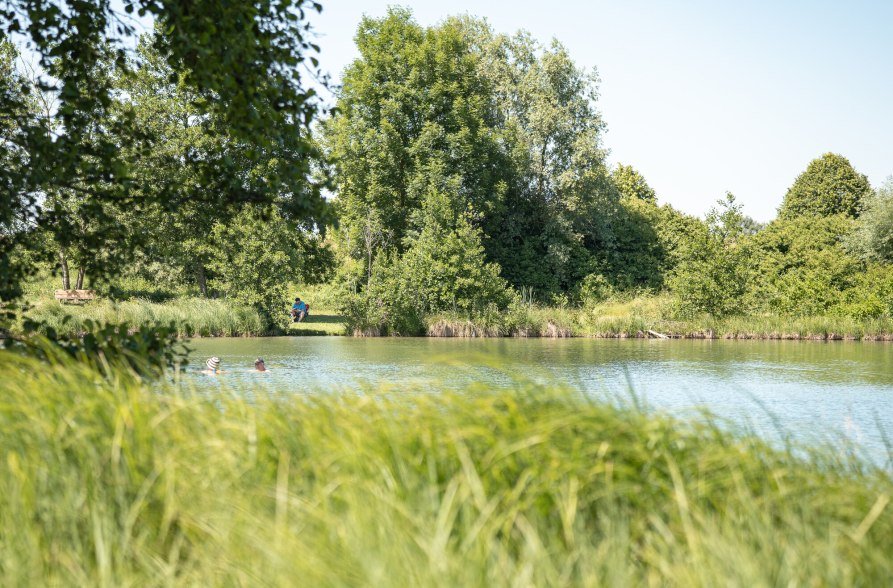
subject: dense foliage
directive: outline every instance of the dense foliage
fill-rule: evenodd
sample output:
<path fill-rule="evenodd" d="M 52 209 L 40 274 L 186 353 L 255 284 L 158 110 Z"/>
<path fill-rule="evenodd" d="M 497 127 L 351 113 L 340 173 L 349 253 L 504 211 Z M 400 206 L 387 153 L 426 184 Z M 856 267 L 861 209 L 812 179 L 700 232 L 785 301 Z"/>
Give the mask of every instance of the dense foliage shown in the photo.
<path fill-rule="evenodd" d="M 0 263 L 4 268 L 0 301 L 9 302 L 19 294 L 24 273 L 47 267 L 58 269 L 63 289 L 93 287 L 108 295 L 121 296 L 121 278 L 142 277 L 149 283 L 179 292 L 226 297 L 255 307 L 272 327 L 283 319 L 287 285 L 308 279 L 323 280 L 331 263 L 319 229 L 329 217 L 320 190 L 326 179 L 311 179 L 311 167 L 316 156 L 307 121 L 312 93 L 305 91 L 303 105 L 283 103 L 248 137 L 246 126 L 229 119 L 234 111 L 219 111 L 220 95 L 194 83 L 193 70 L 175 69 L 160 23 L 154 33 L 141 36 L 133 54 L 121 54 L 110 44 L 101 45 L 85 76 L 105 94 L 79 109 L 77 116 L 91 120 L 75 133 L 59 120 L 66 107 L 60 88 L 45 83 L 52 70 L 34 69 L 18 56 L 12 44 L 4 41 L 0 60 L 8 93 L 18 92 L 3 107 L 18 103 L 23 114 L 3 131 L 5 183 L 0 222 Z M 28 139 L 29 125 L 38 126 L 69 146 L 67 155 L 82 173 L 50 177 L 36 175 L 49 146 Z M 262 90 L 253 99 L 271 98 Z M 256 104 L 257 114 L 263 113 L 264 104 Z M 99 143 L 110 153 L 97 153 Z M 109 175 L 107 167 L 115 165 L 115 175 Z M 287 94 L 297 87 L 279 89 Z"/>
<path fill-rule="evenodd" d="M 20 296 L 23 277 L 34 269 L 31 259 L 16 253 L 23 245 L 30 246 L 35 232 L 43 232 L 53 244 L 62 267 L 70 260 L 99 277 L 114 276 L 140 244 L 119 214 L 121 208 L 131 215 L 151 214 L 156 206 L 169 211 L 185 206 L 222 209 L 250 204 L 277 204 L 290 218 L 303 219 L 323 214 L 324 202 L 308 182 L 315 150 L 307 128 L 319 106 L 302 78 L 316 66 L 315 47 L 309 40 L 307 10 L 320 11 L 320 4 L 307 0 L 263 0 L 223 4 L 215 0 L 184 2 L 144 0 L 70 2 L 66 0 L 10 1 L 0 8 L 0 68 L 2 75 L 0 178 L 0 303 L 8 303 Z M 153 18 L 156 32 L 144 38 L 140 55 L 130 52 L 135 32 L 129 14 Z M 212 128 L 209 136 L 193 136 L 195 150 L 169 138 L 173 120 L 187 127 Z M 13 41 L 38 61 L 33 66 L 16 68 Z M 176 162 L 185 172 L 166 175 L 157 168 L 173 168 Z M 190 181 L 179 183 L 185 173 Z M 145 166 L 157 166 L 153 174 Z M 164 152 L 174 150 L 173 159 Z"/>
<path fill-rule="evenodd" d="M 480 312 L 484 302 L 503 309 L 513 296 L 493 296 L 494 271 L 516 290 L 525 290 L 544 302 L 578 300 L 583 282 L 603 280 L 622 288 L 659 288 L 678 243 L 672 227 L 685 223 L 684 217 L 667 207 L 659 208 L 647 183 L 632 167 L 609 171 L 602 142 L 604 124 L 595 107 L 598 78 L 576 66 L 559 42 L 543 47 L 527 35 L 506 36 L 494 33 L 484 21 L 457 17 L 429 29 L 416 24 L 408 11 L 393 8 L 384 19 L 364 18 L 356 37 L 361 56 L 346 69 L 336 115 L 322 126 L 323 143 L 332 162 L 340 224 L 336 239 L 342 256 L 342 280 L 367 297 L 381 284 L 373 269 L 407 278 L 412 284 L 414 312 L 462 311 Z M 430 210 L 437 208 L 454 211 L 439 221 L 441 236 L 433 238 Z M 481 247 L 483 273 L 464 270 Z M 430 260 L 448 260 L 456 276 L 436 270 Z M 471 288 L 483 292 L 475 301 L 460 291 Z M 369 301 L 352 302 L 351 309 L 371 307 Z M 424 266 L 428 276 L 420 279 L 417 268 Z M 464 247 L 454 237 L 464 233 Z"/>
<path fill-rule="evenodd" d="M 524 32 L 505 36 L 475 17 L 450 18 L 435 26 L 419 26 L 408 9 L 393 8 L 382 18 L 363 18 L 356 35 L 359 57 L 346 68 L 335 111 L 311 130 L 312 91 L 299 89 L 299 78 L 273 65 L 298 66 L 314 48 L 298 38 L 261 55 L 274 70 L 249 98 L 222 77 L 217 61 L 184 63 L 185 36 L 162 27 L 184 17 L 175 6 L 145 5 L 159 26 L 126 52 L 114 31 L 98 34 L 88 59 L 38 50 L 43 70 L 16 66 L 16 48 L 7 41 L 0 48 L 5 104 L 11 114 L 1 126 L 7 197 L 0 205 L 0 241 L 7 298 L 21 286 L 22 268 L 36 266 L 58 270 L 63 287 L 97 287 L 110 298 L 182 296 L 218 297 L 257 313 L 269 331 L 284 320 L 293 285 L 331 281 L 329 306 L 341 308 L 353 333 L 422 334 L 434 317 L 448 315 L 501 332 L 544 332 L 557 327 L 525 328 L 530 305 L 584 308 L 649 294 L 670 299 L 665 318 L 686 321 L 721 319 L 737 315 L 802 317 L 824 315 L 866 319 L 889 317 L 893 308 L 893 196 L 890 182 L 876 192 L 842 155 L 827 153 L 809 163 L 785 195 L 778 218 L 764 225 L 747 218 L 730 194 L 703 221 L 663 205 L 643 174 L 630 165 L 609 166 L 603 139 L 605 124 L 597 108 L 597 72 L 579 67 L 558 41 L 543 46 Z M 236 18 L 246 9 L 262 30 L 239 40 L 228 57 L 238 61 L 269 41 L 279 18 L 307 34 L 302 5 L 251 3 L 220 18 Z M 48 153 L 34 132 L 55 136 L 53 151 L 67 144 L 68 156 L 54 169 L 65 181 L 32 171 Z M 283 112 L 260 122 L 277 90 L 268 86 L 285 75 Z M 15 19 L 31 18 L 52 3 L 12 4 Z M 108 17 L 110 8 L 86 3 L 79 10 Z M 95 100 L 62 95 L 73 84 Z M 218 41 L 197 39 L 196 56 Z M 55 33 L 66 43 L 71 31 L 64 27 Z M 150 289 L 127 288 L 130 283 L 152 284 Z M 54 17 L 68 23 L 77 11 Z M 320 195 L 331 187 L 331 207 Z M 281 53 L 293 41 L 291 58 Z M 185 28 L 200 33 L 201 22 Z"/>
<path fill-rule="evenodd" d="M 841 214 L 854 218 L 859 216 L 862 209 L 862 201 L 871 189 L 866 176 L 857 172 L 845 157 L 832 153 L 826 153 L 821 157 L 812 161 L 804 172 L 798 177 L 787 193 L 779 212 L 780 218 L 792 218 L 804 216 L 820 217 Z"/>
<path fill-rule="evenodd" d="M 424 316 L 440 313 L 482 318 L 520 301 L 568 305 L 670 289 L 678 318 L 748 314 L 884 316 L 893 301 L 869 276 L 887 275 L 893 231 L 889 190 L 872 195 L 867 180 L 842 156 L 828 153 L 810 163 L 788 191 L 777 220 L 763 226 L 742 214 L 740 204 L 729 194 L 703 222 L 656 203 L 658 197 L 641 173 L 629 165 L 608 166 L 602 140 L 604 124 L 596 108 L 598 78 L 576 66 L 558 42 L 544 47 L 525 34 L 510 36 L 495 33 L 485 22 L 468 17 L 450 19 L 432 28 L 418 25 L 407 10 L 393 9 L 383 19 L 365 18 L 356 35 L 360 56 L 346 69 L 336 115 L 322 125 L 322 143 L 333 166 L 339 226 L 335 240 L 340 262 L 339 280 L 346 292 L 344 310 L 356 332 L 420 332 Z M 497 273 L 511 292 L 498 294 Z M 436 232 L 431 225 L 433 211 L 441 210 Z"/>

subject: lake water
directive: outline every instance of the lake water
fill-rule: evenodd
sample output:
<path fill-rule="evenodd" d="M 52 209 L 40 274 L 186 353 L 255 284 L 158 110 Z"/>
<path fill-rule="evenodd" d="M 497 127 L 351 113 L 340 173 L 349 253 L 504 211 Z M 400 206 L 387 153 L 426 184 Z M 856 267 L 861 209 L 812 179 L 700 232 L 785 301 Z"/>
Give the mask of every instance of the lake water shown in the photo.
<path fill-rule="evenodd" d="M 552 339 L 458 339 L 410 338 L 281 337 L 200 339 L 190 342 L 195 372 L 208 356 L 219 356 L 227 373 L 215 378 L 197 374 L 189 376 L 201 385 L 251 389 L 260 383 L 278 391 L 309 393 L 383 386 L 416 392 L 466 388 L 475 382 L 497 387 L 510 387 L 525 379 L 541 382 L 555 382 L 583 390 L 596 397 L 629 400 L 634 396 L 651 407 L 689 416 L 704 407 L 716 415 L 776 441 L 781 434 L 807 443 L 826 441 L 855 444 L 870 460 L 884 466 L 888 460 L 885 437 L 893 438 L 893 347 L 890 343 L 750 341 Z M 270 371 L 264 375 L 253 372 L 253 360 L 263 356 Z"/>

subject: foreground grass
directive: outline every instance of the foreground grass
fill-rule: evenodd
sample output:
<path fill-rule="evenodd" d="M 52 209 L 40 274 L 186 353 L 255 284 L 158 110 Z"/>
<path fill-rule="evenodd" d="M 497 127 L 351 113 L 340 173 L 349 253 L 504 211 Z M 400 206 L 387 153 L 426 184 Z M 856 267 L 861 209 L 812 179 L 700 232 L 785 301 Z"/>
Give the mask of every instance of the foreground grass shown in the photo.
<path fill-rule="evenodd" d="M 432 316 L 427 319 L 427 335 L 434 336 L 478 337 L 483 336 L 631 338 L 648 336 L 649 330 L 676 338 L 767 339 L 812 340 L 893 340 L 893 317 L 860 320 L 847 317 L 831 316 L 805 317 L 772 315 L 766 316 L 741 316 L 719 319 L 706 315 L 682 320 L 674 317 L 671 307 L 671 300 L 666 296 L 644 296 L 628 300 L 609 301 L 580 308 L 545 307 L 536 305 L 517 306 L 494 316 L 471 319 L 461 316 L 446 314 Z"/>
<path fill-rule="evenodd" d="M 521 387 L 515 392 L 470 391 L 465 394 L 390 393 L 297 395 L 252 393 L 253 401 L 218 390 L 195 393 L 144 385 L 122 376 L 110 381 L 77 364 L 59 362 L 52 368 L 8 354 L 0 354 L 0 377 L 5 384 L 0 410 L 0 574 L 8 585 L 149 585 L 470 586 L 653 585 L 704 586 L 885 585 L 892 575 L 893 517 L 888 502 L 893 493 L 891 477 L 826 450 L 800 460 L 751 438 L 733 436 L 707 424 L 688 424 L 628 409 L 588 402 L 572 392 Z"/>

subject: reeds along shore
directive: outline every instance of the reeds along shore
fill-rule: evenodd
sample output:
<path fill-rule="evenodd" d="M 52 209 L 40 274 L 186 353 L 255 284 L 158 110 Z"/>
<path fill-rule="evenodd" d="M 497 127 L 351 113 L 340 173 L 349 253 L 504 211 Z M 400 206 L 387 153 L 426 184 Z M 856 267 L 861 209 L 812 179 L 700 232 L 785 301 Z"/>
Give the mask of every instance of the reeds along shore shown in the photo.
<path fill-rule="evenodd" d="M 440 315 L 428 318 L 426 334 L 430 336 L 477 337 L 499 336 L 518 337 L 542 337 L 647 338 L 650 330 L 674 338 L 713 339 L 843 340 L 893 341 L 893 320 L 889 317 L 859 320 L 854 318 L 834 316 L 807 317 L 787 316 L 736 316 L 718 319 L 708 315 L 686 319 L 675 318 L 667 308 L 667 302 L 659 297 L 647 298 L 643 297 L 621 302 L 610 302 L 579 308 L 566 308 L 531 306 L 516 306 L 503 313 L 485 318 L 472 319 L 451 315 Z"/>
<path fill-rule="evenodd" d="M 514 306 L 506 311 L 475 317 L 445 314 L 426 317 L 424 332 L 404 334 L 438 337 L 540 337 L 647 338 L 650 330 L 673 338 L 722 339 L 839 340 L 893 341 L 893 319 L 888 317 L 860 320 L 847 317 L 743 316 L 720 319 L 705 316 L 682 320 L 672 318 L 663 299 L 643 297 L 621 302 L 610 302 L 579 308 L 570 307 Z M 155 323 L 174 324 L 181 336 L 257 336 L 288 333 L 347 334 L 358 336 L 382 336 L 386 331 L 373 327 L 353 328 L 334 312 L 315 308 L 311 324 L 301 324 L 303 331 L 288 331 L 267 326 L 258 312 L 251 308 L 227 300 L 183 297 L 160 303 L 137 299 L 120 302 L 97 300 L 81 306 L 63 305 L 53 299 L 39 299 L 29 313 L 29 317 L 59 333 L 80 333 L 86 320 L 103 323 L 139 325 Z"/>
<path fill-rule="evenodd" d="M 4 351 L 0 356 L 4 400 L 0 407 L 0 545 L 0 574 L 8 585 L 275 585 L 299 583 L 316 586 L 482 586 L 639 585 L 696 586 L 886 585 L 893 571 L 889 555 L 893 540 L 891 476 L 831 448 L 793 453 L 776 450 L 751 437 L 734 435 L 709 422 L 685 422 L 586 399 L 572 390 L 519 385 L 513 393 L 479 389 L 459 394 L 409 390 L 305 395 L 284 391 L 205 389 L 141 383 L 124 372 L 103 378 L 83 365 L 59 359 L 52 368 Z"/>
<path fill-rule="evenodd" d="M 178 334 L 183 337 L 198 336 L 256 336 L 268 334 L 270 330 L 258 312 L 252 308 L 222 299 L 183 297 L 160 303 L 137 299 L 115 302 L 108 300 L 96 300 L 83 305 L 63 305 L 53 299 L 40 299 L 27 314 L 44 329 L 51 328 L 58 333 L 77 334 L 84 331 L 85 322 L 89 320 L 100 323 L 137 325 L 154 324 L 173 324 Z"/>

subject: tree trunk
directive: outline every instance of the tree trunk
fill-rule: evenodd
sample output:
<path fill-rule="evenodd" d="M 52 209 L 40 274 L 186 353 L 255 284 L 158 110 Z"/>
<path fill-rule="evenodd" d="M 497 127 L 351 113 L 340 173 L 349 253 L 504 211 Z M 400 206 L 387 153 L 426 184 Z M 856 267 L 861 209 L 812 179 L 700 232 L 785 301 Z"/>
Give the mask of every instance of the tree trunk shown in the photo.
<path fill-rule="evenodd" d="M 81 267 L 78 271 L 76 286 L 77 290 L 83 289 L 83 285 L 85 274 L 85 268 Z"/>
<path fill-rule="evenodd" d="M 204 266 L 200 261 L 195 267 L 197 283 L 202 297 L 208 298 L 206 274 Z"/>
<path fill-rule="evenodd" d="M 70 277 L 68 263 L 64 251 L 59 250 L 59 257 L 61 266 L 62 276 L 63 289 L 67 290 L 71 289 L 70 284 Z"/>

